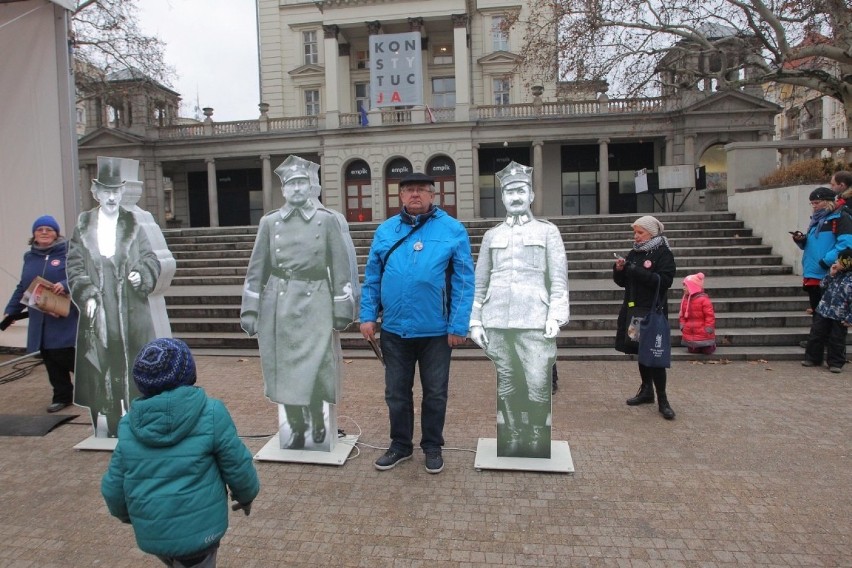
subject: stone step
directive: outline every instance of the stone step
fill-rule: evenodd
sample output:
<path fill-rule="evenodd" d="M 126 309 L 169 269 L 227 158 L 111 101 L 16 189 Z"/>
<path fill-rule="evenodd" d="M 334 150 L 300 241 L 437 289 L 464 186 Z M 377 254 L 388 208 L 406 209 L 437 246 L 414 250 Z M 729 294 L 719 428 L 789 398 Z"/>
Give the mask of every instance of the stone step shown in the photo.
<path fill-rule="evenodd" d="M 781 264 L 768 266 L 708 266 L 700 264 L 692 265 L 680 263 L 675 277 L 680 278 L 692 273 L 701 271 L 708 277 L 737 276 L 766 275 L 766 276 L 792 274 L 792 268 Z M 245 269 L 227 269 L 231 274 L 219 276 L 208 272 L 199 272 L 190 276 L 184 276 L 185 272 L 180 267 L 172 281 L 172 286 L 235 285 L 240 285 L 244 283 L 245 277 Z M 589 269 L 587 270 L 569 270 L 569 278 L 582 279 L 600 279 L 612 272 L 607 269 Z M 363 268 L 359 272 L 363 277 Z"/>
<path fill-rule="evenodd" d="M 795 311 L 749 312 L 722 312 L 716 314 L 716 327 L 718 333 L 728 333 L 728 330 L 739 330 L 757 327 L 769 327 L 789 329 L 797 328 L 808 330 L 812 317 L 803 311 Z M 240 332 L 239 308 L 224 308 L 227 312 L 221 311 L 215 314 L 210 312 L 180 313 L 172 316 L 172 310 L 168 310 L 172 332 L 202 331 L 207 332 Z M 575 331 L 608 330 L 615 332 L 617 321 L 617 310 L 611 313 L 584 315 L 572 314 L 571 321 L 559 334 L 569 336 Z M 669 321 L 674 333 L 678 326 L 678 313 L 672 310 L 669 315 Z M 354 332 L 356 327 L 353 323 L 351 328 Z"/>
<path fill-rule="evenodd" d="M 671 371 L 688 379 L 690 366 L 707 364 L 722 365 L 732 361 L 750 361 L 756 364 L 777 361 L 802 361 L 804 350 L 796 346 L 766 346 L 757 351 L 750 347 L 719 346 L 714 354 L 710 356 L 689 353 L 682 347 L 673 348 L 672 353 L 673 366 Z M 626 355 L 607 347 L 572 347 L 557 349 L 557 359 L 562 362 L 579 361 L 616 361 L 635 360 L 635 356 Z M 194 355 L 238 357 L 245 358 L 259 358 L 259 351 L 256 344 L 252 347 L 238 348 L 193 347 Z M 375 358 L 372 350 L 360 349 L 342 349 L 343 362 L 358 360 L 371 360 Z M 452 356 L 454 360 L 488 360 L 482 349 L 463 349 L 454 351 Z M 560 380 L 560 392 L 568 390 Z M 560 364 L 560 378 L 564 369 Z"/>
<path fill-rule="evenodd" d="M 759 356 L 764 347 L 773 346 L 797 346 L 800 341 L 807 339 L 808 327 L 795 328 L 757 327 L 738 329 L 721 329 L 717 334 L 717 344 L 722 347 L 739 347 L 752 349 L 755 356 Z M 257 345 L 257 338 L 249 338 L 243 331 L 183 331 L 175 329 L 173 336 L 182 339 L 193 348 L 230 349 L 254 349 Z M 614 348 L 615 332 L 609 329 L 599 330 L 576 330 L 569 329 L 561 331 L 557 339 L 557 348 Z M 357 331 L 341 333 L 341 348 L 353 350 L 369 350 L 369 346 Z M 675 327 L 672 331 L 672 347 L 680 347 L 680 332 Z M 458 350 L 472 349 L 479 350 L 478 346 L 469 341 Z M 852 335 L 847 340 L 847 344 L 852 342 Z"/>
<path fill-rule="evenodd" d="M 715 314 L 734 314 L 781 313 L 810 315 L 806 313 L 808 302 L 803 293 L 796 296 L 784 297 L 733 298 L 714 298 L 713 302 Z M 168 301 L 168 313 L 173 322 L 175 318 L 239 318 L 240 308 L 240 296 L 227 298 L 228 302 L 203 304 L 188 298 L 185 303 L 173 302 L 171 296 Z M 577 293 L 572 295 L 570 308 L 572 321 L 583 316 L 589 316 L 617 314 L 622 302 L 621 298 L 592 301 L 576 300 Z M 674 316 L 679 310 L 680 298 L 669 298 L 669 312 Z"/>

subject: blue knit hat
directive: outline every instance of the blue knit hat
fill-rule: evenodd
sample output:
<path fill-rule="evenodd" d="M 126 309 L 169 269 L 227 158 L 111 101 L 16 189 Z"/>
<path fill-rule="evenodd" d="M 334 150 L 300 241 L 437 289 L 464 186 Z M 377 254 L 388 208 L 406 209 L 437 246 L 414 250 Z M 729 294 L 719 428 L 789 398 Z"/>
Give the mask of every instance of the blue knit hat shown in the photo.
<path fill-rule="evenodd" d="M 58 235 L 60 232 L 60 227 L 58 223 L 54 217 L 49 215 L 43 215 L 36 219 L 33 224 L 31 232 L 35 233 L 36 229 L 40 227 L 45 226 L 49 227 L 55 230 Z"/>
<path fill-rule="evenodd" d="M 170 338 L 159 338 L 147 344 L 136 357 L 133 368 L 133 374 L 135 382 L 141 394 L 146 397 L 154 396 L 164 391 L 171 390 L 180 386 L 196 384 L 196 370 L 194 361 L 189 348 L 186 343 L 178 339 Z"/>

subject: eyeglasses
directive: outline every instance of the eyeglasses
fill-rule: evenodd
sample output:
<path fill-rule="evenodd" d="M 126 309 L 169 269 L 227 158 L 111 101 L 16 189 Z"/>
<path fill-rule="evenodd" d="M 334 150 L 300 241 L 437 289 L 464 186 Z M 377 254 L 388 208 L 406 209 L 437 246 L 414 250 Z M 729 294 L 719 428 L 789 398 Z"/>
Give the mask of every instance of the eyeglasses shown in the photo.
<path fill-rule="evenodd" d="M 435 191 L 430 187 L 424 186 L 406 186 L 402 188 L 402 192 L 411 194 L 416 193 L 432 193 Z"/>

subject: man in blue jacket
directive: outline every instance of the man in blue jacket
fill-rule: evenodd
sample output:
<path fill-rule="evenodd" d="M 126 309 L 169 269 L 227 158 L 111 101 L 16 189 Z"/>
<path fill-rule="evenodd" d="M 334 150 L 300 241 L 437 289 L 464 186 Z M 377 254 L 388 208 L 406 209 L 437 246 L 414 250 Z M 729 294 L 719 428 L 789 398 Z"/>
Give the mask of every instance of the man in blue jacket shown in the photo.
<path fill-rule="evenodd" d="M 474 268 L 469 239 L 464 226 L 434 204 L 434 179 L 421 173 L 411 173 L 399 182 L 402 211 L 380 225 L 375 233 L 367 262 L 361 302 L 361 333 L 368 341 L 375 341 L 378 318 L 382 317 L 381 344 L 385 365 L 385 398 L 389 409 L 391 446 L 374 464 L 378 470 L 387 470 L 410 458 L 413 452 L 414 409 L 413 404 L 413 385 L 415 366 L 419 366 L 423 394 L 421 410 L 421 447 L 425 454 L 425 468 L 430 473 L 439 473 L 443 468 L 442 447 L 448 392 L 449 370 L 452 348 L 466 342 L 474 290 Z"/>

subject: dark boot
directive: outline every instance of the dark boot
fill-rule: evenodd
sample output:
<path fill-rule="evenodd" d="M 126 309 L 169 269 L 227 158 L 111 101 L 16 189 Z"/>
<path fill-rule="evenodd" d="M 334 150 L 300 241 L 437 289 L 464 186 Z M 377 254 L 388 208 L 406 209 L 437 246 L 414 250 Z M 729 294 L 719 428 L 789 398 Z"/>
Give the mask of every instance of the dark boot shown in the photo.
<path fill-rule="evenodd" d="M 312 439 L 315 444 L 320 444 L 324 442 L 326 435 L 326 431 L 323 410 L 323 404 L 321 400 L 318 405 L 313 403 L 310 408 L 310 414 L 312 434 Z"/>
<path fill-rule="evenodd" d="M 647 381 L 644 376 L 642 379 L 642 384 L 636 395 L 626 400 L 626 404 L 630 406 L 653 403 L 655 401 L 653 386 L 649 376 Z"/>
<path fill-rule="evenodd" d="M 558 389 L 558 380 L 557 367 L 555 362 L 552 367 L 552 394 L 556 392 Z"/>
<path fill-rule="evenodd" d="M 550 409 L 550 405 L 546 403 L 530 403 L 533 405 L 530 411 L 531 436 L 530 440 L 529 453 L 524 453 L 524 457 L 545 458 L 550 458 L 551 448 L 550 430 L 547 424 L 547 419 Z"/>
<path fill-rule="evenodd" d="M 291 433 L 288 439 L 281 442 L 281 449 L 303 449 L 305 445 L 305 435 L 306 425 L 304 413 L 305 407 L 298 405 L 284 405 L 287 422 L 290 427 Z"/>
<path fill-rule="evenodd" d="M 666 388 L 667 377 L 666 376 L 666 370 L 663 368 L 656 368 L 652 370 L 653 372 L 653 382 L 656 390 L 658 402 L 658 409 L 665 419 L 670 420 L 675 419 L 675 413 L 672 409 L 667 399 Z"/>
<path fill-rule="evenodd" d="M 509 436 L 505 443 L 502 454 L 498 450 L 498 455 L 502 455 L 507 457 L 517 457 L 520 449 L 521 441 L 521 431 L 522 425 L 520 412 L 516 410 L 515 403 L 508 398 L 502 399 L 505 422 L 504 426 L 508 432 Z"/>
<path fill-rule="evenodd" d="M 663 396 L 659 398 L 659 406 L 658 404 L 659 411 L 665 419 L 669 420 L 673 420 L 675 417 L 675 413 L 669 404 L 667 398 Z"/>

